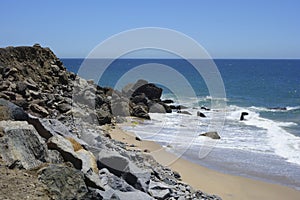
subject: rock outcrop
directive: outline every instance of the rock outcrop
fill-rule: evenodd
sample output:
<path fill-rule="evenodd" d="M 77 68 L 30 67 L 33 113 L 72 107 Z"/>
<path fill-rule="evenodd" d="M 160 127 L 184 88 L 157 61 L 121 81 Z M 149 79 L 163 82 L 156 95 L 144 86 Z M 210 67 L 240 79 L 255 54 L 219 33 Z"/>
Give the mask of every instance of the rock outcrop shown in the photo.
<path fill-rule="evenodd" d="M 67 72 L 61 61 L 56 57 L 50 49 L 35 45 L 31 47 L 10 47 L 0 50 L 0 161 L 5 163 L 7 170 L 12 169 L 29 170 L 37 176 L 41 184 L 45 185 L 52 199 L 150 199 L 220 199 L 219 197 L 208 195 L 199 191 L 195 191 L 188 185 L 180 182 L 180 175 L 159 164 L 150 156 L 138 151 L 127 150 L 125 144 L 106 137 L 101 125 L 114 122 L 115 117 L 131 115 L 149 119 L 149 111 L 162 112 L 170 112 L 171 108 L 161 98 L 162 89 L 148 82 L 141 80 L 124 88 L 122 92 L 115 91 L 109 88 L 103 88 L 81 78 L 72 73 Z"/>

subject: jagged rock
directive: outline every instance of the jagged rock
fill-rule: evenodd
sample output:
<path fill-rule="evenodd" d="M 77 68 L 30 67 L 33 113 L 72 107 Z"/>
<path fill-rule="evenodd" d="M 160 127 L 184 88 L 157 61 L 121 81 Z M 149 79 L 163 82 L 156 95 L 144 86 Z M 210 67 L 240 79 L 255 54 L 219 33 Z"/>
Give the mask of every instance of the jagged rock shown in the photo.
<path fill-rule="evenodd" d="M 116 116 L 130 116 L 130 109 L 129 102 L 120 100 L 118 101 L 113 101 L 111 106 L 112 112 L 113 115 Z"/>
<path fill-rule="evenodd" d="M 131 99 L 131 103 L 132 102 L 135 104 L 142 103 L 146 105 L 148 101 L 148 99 L 144 93 L 137 95 L 133 97 L 131 97 L 130 101 Z"/>
<path fill-rule="evenodd" d="M 135 90 L 140 87 L 146 84 L 147 84 L 149 83 L 145 80 L 141 79 L 139 80 L 134 84 L 130 83 L 123 88 L 122 90 L 122 94 L 128 97 L 131 97 Z"/>
<path fill-rule="evenodd" d="M 200 136 L 204 136 L 209 137 L 213 139 L 220 139 L 221 138 L 218 134 L 217 132 L 205 132 L 207 133 L 200 134 Z"/>
<path fill-rule="evenodd" d="M 101 125 L 108 124 L 110 124 L 112 119 L 112 116 L 109 110 L 107 109 L 109 108 L 104 107 L 102 108 L 101 108 L 97 110 L 96 111 L 98 123 Z"/>
<path fill-rule="evenodd" d="M 197 116 L 205 118 L 206 117 L 205 114 L 201 113 L 203 112 L 197 111 Z"/>
<path fill-rule="evenodd" d="M 82 168 L 83 163 L 81 159 L 77 153 L 75 152 L 72 144 L 70 141 L 59 135 L 55 135 L 48 140 L 47 144 L 49 149 L 57 150 L 62 156 L 66 162 L 68 161 L 72 163 L 76 169 L 77 169 L 81 170 Z"/>
<path fill-rule="evenodd" d="M 126 157 L 120 155 L 119 153 L 111 151 L 106 150 L 102 150 L 98 155 L 97 160 L 97 164 L 99 169 L 106 168 L 112 173 L 117 176 L 122 178 L 129 184 L 135 188 L 142 191 L 147 191 L 149 182 L 150 180 L 150 172 L 137 167 L 137 166 Z"/>
<path fill-rule="evenodd" d="M 31 169 L 40 165 L 44 162 L 46 162 L 47 154 L 47 148 L 43 140 L 36 131 L 33 126 L 24 121 L 0 121 L 0 128 L 3 132 L 3 136 L 0 139 L 0 153 L 2 158 L 10 165 L 17 161 L 19 161 L 21 168 L 27 169 Z"/>
<path fill-rule="evenodd" d="M 134 116 L 146 119 L 150 119 L 150 117 L 148 113 L 146 108 L 144 107 L 146 106 L 141 105 L 137 105 L 133 107 L 132 114 Z"/>
<path fill-rule="evenodd" d="M 37 104 L 32 104 L 31 103 L 30 108 L 33 112 L 38 114 L 44 117 L 48 116 L 49 114 L 49 113 L 46 109 L 41 106 L 40 106 Z"/>
<path fill-rule="evenodd" d="M 170 196 L 171 192 L 171 189 L 175 188 L 173 187 L 172 187 L 163 183 L 159 182 L 150 181 L 149 188 L 149 192 L 153 198 L 161 200 L 165 199 Z"/>
<path fill-rule="evenodd" d="M 30 116 L 28 120 L 29 123 L 33 125 L 42 137 L 48 139 L 55 135 L 59 134 L 57 135 L 72 137 L 71 133 L 70 135 L 70 130 L 63 124 L 59 121 L 55 119 L 44 119 Z"/>
<path fill-rule="evenodd" d="M 103 169 L 99 171 L 99 174 L 101 181 L 105 188 L 105 192 L 100 192 L 104 199 L 111 199 L 113 196 L 119 199 L 125 200 L 130 199 L 145 200 L 143 199 L 149 200 L 154 198 L 150 197 L 147 193 L 144 193 L 134 188 L 125 181 L 109 172 L 106 168 L 103 168 Z"/>
<path fill-rule="evenodd" d="M 14 104 L 6 100 L 2 99 L 0 99 L 0 111 L 1 109 L 0 118 L 2 120 L 26 120 L 28 119 L 28 115 L 21 107 L 17 106 Z"/>
<path fill-rule="evenodd" d="M 58 104 L 57 108 L 59 108 L 57 109 L 63 113 L 65 113 L 70 110 L 71 110 L 72 106 L 70 104 L 66 103 L 60 103 L 62 104 Z"/>
<path fill-rule="evenodd" d="M 88 189 L 84 181 L 84 174 L 80 171 L 70 167 L 64 166 L 54 165 L 50 165 L 48 166 L 43 168 L 38 171 L 39 177 L 38 175 L 39 180 L 47 186 L 50 193 L 53 197 L 55 199 L 70 199 L 68 200 L 75 199 L 81 199 L 88 193 Z"/>
<path fill-rule="evenodd" d="M 153 100 L 159 100 L 162 94 L 162 89 L 151 83 L 147 83 L 149 84 L 145 84 L 136 89 L 132 95 L 132 97 L 134 97 L 143 93 L 145 94 L 148 99 Z"/>
<path fill-rule="evenodd" d="M 65 161 L 64 160 L 60 153 L 56 150 L 49 150 L 48 148 L 48 153 L 47 151 L 48 155 L 46 161 L 49 163 L 57 164 L 61 164 Z"/>

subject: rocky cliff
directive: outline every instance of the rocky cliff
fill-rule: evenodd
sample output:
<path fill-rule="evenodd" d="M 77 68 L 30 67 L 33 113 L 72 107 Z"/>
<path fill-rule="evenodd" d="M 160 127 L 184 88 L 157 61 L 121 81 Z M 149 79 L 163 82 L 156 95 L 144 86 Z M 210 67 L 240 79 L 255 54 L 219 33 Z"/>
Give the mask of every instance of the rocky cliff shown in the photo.
<path fill-rule="evenodd" d="M 201 192 L 180 181 L 180 175 L 159 164 L 150 156 L 138 151 L 127 150 L 124 143 L 112 140 L 106 136 L 100 124 L 115 123 L 117 116 L 123 116 L 132 115 L 145 118 L 149 118 L 148 112 L 171 112 L 170 108 L 160 100 L 162 90 L 153 84 L 141 80 L 134 84 L 129 85 L 120 92 L 98 86 L 91 81 L 87 81 L 66 70 L 62 63 L 53 53 L 50 49 L 35 45 L 31 47 L 8 47 L 0 50 L 0 173 L 2 177 L 6 172 L 7 176 L 20 181 L 16 184 L 12 185 L 9 178 L 1 178 L 0 191 L 0 199 L 5 198 L 22 199 L 26 196 L 31 199 L 149 199 L 220 199 L 219 197 Z M 26 186 L 26 176 L 28 180 L 28 186 Z M 37 190 L 32 192 L 35 185 Z"/>

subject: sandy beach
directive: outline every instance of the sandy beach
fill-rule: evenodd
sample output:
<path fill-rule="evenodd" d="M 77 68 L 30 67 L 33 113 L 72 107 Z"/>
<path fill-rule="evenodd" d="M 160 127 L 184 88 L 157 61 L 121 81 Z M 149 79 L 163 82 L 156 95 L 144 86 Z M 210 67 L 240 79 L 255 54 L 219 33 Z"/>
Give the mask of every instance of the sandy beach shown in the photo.
<path fill-rule="evenodd" d="M 143 151 L 151 155 L 160 163 L 170 168 L 175 171 L 179 172 L 182 178 L 182 181 L 188 183 L 196 189 L 205 191 L 211 194 L 215 194 L 226 200 L 245 200 L 262 199 L 283 200 L 281 199 L 295 200 L 300 198 L 300 191 L 287 187 L 255 180 L 243 177 L 225 174 L 201 166 L 180 158 L 168 152 L 157 143 L 150 141 L 139 141 L 133 133 L 127 132 L 122 129 L 122 125 L 118 125 L 114 127 L 104 126 L 111 136 L 114 139 L 128 144 L 128 149 L 134 149 Z M 126 125 L 130 125 L 129 121 Z"/>

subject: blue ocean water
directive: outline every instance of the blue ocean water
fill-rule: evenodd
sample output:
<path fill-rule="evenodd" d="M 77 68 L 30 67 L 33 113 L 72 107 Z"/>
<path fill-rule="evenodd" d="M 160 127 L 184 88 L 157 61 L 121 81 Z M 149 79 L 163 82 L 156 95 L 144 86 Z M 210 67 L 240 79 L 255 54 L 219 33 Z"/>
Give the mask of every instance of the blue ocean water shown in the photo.
<path fill-rule="evenodd" d="M 144 139 L 154 140 L 169 148 L 168 150 L 202 165 L 225 172 L 264 180 L 291 186 L 300 189 L 300 60 L 237 60 L 233 59 L 219 60 L 214 60 L 222 78 L 224 84 L 226 96 L 226 107 L 221 110 L 202 111 L 208 118 L 199 119 L 196 114 L 202 105 L 211 108 L 213 100 L 204 79 L 188 61 L 180 59 L 117 59 L 107 66 L 108 60 L 93 60 L 85 61 L 88 68 L 89 73 L 79 73 L 87 76 L 86 78 L 99 78 L 98 84 L 115 88 L 119 90 L 129 82 L 134 82 L 140 78 L 158 80 L 167 80 L 167 82 L 161 82 L 160 86 L 164 88 L 163 98 L 173 98 L 178 103 L 188 107 L 187 111 L 193 115 L 180 115 L 176 113 L 168 114 L 151 114 L 152 120 L 142 122 L 137 126 L 127 127 L 127 129 L 134 132 Z M 212 142 L 197 135 L 210 129 L 211 125 L 214 121 L 222 121 L 222 128 L 218 131 L 222 139 L 217 142 Z M 61 59 L 70 71 L 77 72 L 80 68 L 86 70 L 81 66 L 83 59 Z M 241 112 L 249 112 L 245 121 L 239 121 Z M 105 70 L 101 76 L 96 75 L 98 70 L 102 71 L 105 65 Z M 203 65 L 207 65 L 206 61 L 198 61 Z M 194 93 L 186 93 L 191 87 Z M 180 94 L 183 98 L 179 101 Z M 206 156 L 205 152 L 210 152 Z"/>

